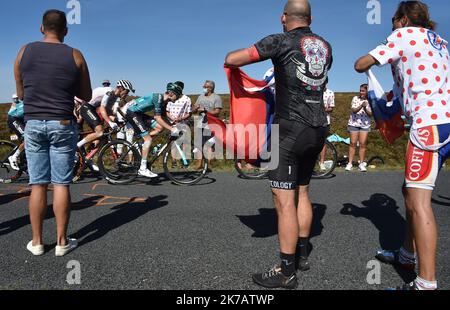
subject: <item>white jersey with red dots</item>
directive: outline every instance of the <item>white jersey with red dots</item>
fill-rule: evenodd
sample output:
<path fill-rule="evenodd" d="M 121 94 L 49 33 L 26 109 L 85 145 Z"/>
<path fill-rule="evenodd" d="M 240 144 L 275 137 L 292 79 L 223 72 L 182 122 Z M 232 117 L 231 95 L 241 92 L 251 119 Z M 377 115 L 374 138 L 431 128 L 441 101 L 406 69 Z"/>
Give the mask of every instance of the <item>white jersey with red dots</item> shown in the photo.
<path fill-rule="evenodd" d="M 450 108 L 449 61 L 448 42 L 443 39 L 435 32 L 424 28 L 413 27 L 399 28 L 391 34 L 386 41 L 369 53 L 379 62 L 380 66 L 391 64 L 395 84 L 394 93 L 402 102 L 404 114 L 412 125 L 412 131 L 426 127 L 450 123 Z"/>

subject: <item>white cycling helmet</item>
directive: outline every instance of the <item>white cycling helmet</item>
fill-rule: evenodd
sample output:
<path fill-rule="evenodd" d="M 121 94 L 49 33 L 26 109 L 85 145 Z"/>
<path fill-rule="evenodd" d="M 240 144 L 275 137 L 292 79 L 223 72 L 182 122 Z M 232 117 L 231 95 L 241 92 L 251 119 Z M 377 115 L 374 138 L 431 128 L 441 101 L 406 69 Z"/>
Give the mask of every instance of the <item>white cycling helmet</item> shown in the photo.
<path fill-rule="evenodd" d="M 13 94 L 12 97 L 13 101 L 14 100 L 20 99 L 19 98 L 17 94 Z"/>
<path fill-rule="evenodd" d="M 126 80 L 120 80 L 118 81 L 116 86 L 119 87 L 119 86 L 134 93 L 136 91 L 133 88 L 132 83 L 130 81 Z"/>

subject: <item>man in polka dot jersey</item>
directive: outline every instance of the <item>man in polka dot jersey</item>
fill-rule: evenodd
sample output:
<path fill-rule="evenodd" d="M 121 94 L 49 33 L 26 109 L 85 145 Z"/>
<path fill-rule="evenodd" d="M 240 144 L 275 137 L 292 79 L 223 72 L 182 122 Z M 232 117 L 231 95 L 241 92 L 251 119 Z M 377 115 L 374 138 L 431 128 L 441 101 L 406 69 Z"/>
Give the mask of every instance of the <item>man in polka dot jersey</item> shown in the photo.
<path fill-rule="evenodd" d="M 431 204 L 431 199 L 438 173 L 450 152 L 450 107 L 449 60 L 448 43 L 434 31 L 436 24 L 431 21 L 427 5 L 419 1 L 402 1 L 393 19 L 393 32 L 384 43 L 356 62 L 355 69 L 359 72 L 365 72 L 374 65 L 382 66 L 391 65 L 394 81 L 394 94 L 401 99 L 404 114 L 411 125 L 410 138 L 406 160 L 405 181 L 403 191 L 407 213 L 407 229 L 405 241 L 400 251 L 378 251 L 377 258 L 384 262 L 396 264 L 409 269 L 415 269 L 417 255 L 419 266 L 419 274 L 415 281 L 398 288 L 404 290 L 437 290 L 436 267 L 437 227 Z"/>

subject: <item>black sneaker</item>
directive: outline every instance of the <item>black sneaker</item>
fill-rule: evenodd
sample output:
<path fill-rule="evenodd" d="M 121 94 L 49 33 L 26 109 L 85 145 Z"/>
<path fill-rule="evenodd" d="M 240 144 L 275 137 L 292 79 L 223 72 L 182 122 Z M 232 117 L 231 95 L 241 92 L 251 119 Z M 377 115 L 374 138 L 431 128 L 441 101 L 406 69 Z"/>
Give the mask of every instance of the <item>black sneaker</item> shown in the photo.
<path fill-rule="evenodd" d="M 289 277 L 284 276 L 281 271 L 281 267 L 275 267 L 265 273 L 259 274 L 254 274 L 252 277 L 254 282 L 259 285 L 266 288 L 277 288 L 296 289 L 298 285 L 297 277 L 295 273 Z"/>
<path fill-rule="evenodd" d="M 305 272 L 310 270 L 310 265 L 309 261 L 307 257 L 299 257 L 297 261 L 297 269 L 300 271 Z"/>
<path fill-rule="evenodd" d="M 400 251 L 396 250 L 397 251 L 382 250 L 381 251 L 377 251 L 376 258 L 377 259 L 382 262 L 386 264 L 395 265 L 407 270 L 415 270 L 415 264 L 404 264 L 400 263 L 400 258 L 399 260 L 400 255 Z"/>
<path fill-rule="evenodd" d="M 413 291 L 418 290 L 416 286 L 414 280 L 413 282 L 402 285 L 404 286 L 393 288 L 389 288 L 385 290 L 389 291 Z"/>

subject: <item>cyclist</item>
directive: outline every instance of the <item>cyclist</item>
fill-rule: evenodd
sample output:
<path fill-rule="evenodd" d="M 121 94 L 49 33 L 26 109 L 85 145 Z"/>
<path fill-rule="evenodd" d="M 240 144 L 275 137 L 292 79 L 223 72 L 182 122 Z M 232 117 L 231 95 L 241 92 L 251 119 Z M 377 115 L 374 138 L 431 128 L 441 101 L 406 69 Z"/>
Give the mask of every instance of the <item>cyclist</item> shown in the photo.
<path fill-rule="evenodd" d="M 139 171 L 139 175 L 149 178 L 156 178 L 158 175 L 149 170 L 147 166 L 147 160 L 153 137 L 157 135 L 164 129 L 170 130 L 173 137 L 179 137 L 180 130 L 168 124 L 162 117 L 166 110 L 166 106 L 168 102 L 175 102 L 182 94 L 182 89 L 178 84 L 172 83 L 168 83 L 166 92 L 163 94 L 155 93 L 151 93 L 140 98 L 133 100 L 126 104 L 122 110 L 125 116 L 126 121 L 131 124 L 136 134 L 144 139 L 144 143 L 142 149 L 142 159 Z M 154 111 L 155 115 L 153 118 L 145 113 Z"/>
<path fill-rule="evenodd" d="M 106 108 L 112 109 L 115 103 L 118 98 L 125 100 L 129 93 L 130 92 L 135 92 L 131 83 L 126 80 L 120 80 L 114 89 L 107 87 L 101 87 L 94 89 L 91 101 L 88 103 L 83 104 L 80 110 L 81 115 L 86 122 L 95 132 L 87 136 L 76 145 L 80 148 L 85 145 L 101 138 L 104 134 L 102 122 L 108 123 L 111 128 L 115 129 L 118 127 L 113 118 L 107 117 Z M 102 121 L 97 111 L 97 107 L 103 117 L 103 121 Z"/>
<path fill-rule="evenodd" d="M 8 126 L 12 132 L 16 134 L 20 141 L 23 141 L 23 137 L 25 128 L 24 115 L 24 107 L 23 103 L 15 93 L 12 97 L 13 102 L 11 107 L 8 113 L 7 122 Z M 17 161 L 21 153 L 24 149 L 24 143 L 22 142 L 17 150 L 13 155 L 8 158 L 11 168 L 18 171 L 19 167 Z"/>

